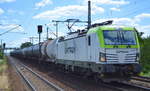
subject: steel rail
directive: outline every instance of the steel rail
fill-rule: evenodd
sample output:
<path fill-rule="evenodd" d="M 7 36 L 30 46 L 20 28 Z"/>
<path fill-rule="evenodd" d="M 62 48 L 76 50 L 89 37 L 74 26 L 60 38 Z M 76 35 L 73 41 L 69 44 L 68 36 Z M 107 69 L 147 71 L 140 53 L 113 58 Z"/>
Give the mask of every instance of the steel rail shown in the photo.
<path fill-rule="evenodd" d="M 143 76 L 139 76 L 137 77 L 148 79 L 150 79 L 150 77 Z"/>
<path fill-rule="evenodd" d="M 30 87 L 32 91 L 37 91 L 33 85 L 31 83 L 23 74 L 19 69 L 20 68 L 17 68 L 16 64 L 13 62 L 11 62 L 11 63 L 16 70 L 17 74 L 20 75 L 28 86 L 29 87 Z"/>
<path fill-rule="evenodd" d="M 138 78 L 146 79 L 150 80 L 150 77 L 142 76 L 135 76 Z"/>
<path fill-rule="evenodd" d="M 134 84 L 126 82 L 115 82 L 111 83 L 104 83 L 110 87 L 120 91 L 128 91 L 128 88 L 133 89 L 141 89 L 139 91 L 143 90 L 141 91 L 145 90 L 143 91 L 150 91 L 150 88 L 141 86 Z"/>
<path fill-rule="evenodd" d="M 118 91 L 126 91 L 126 89 L 120 87 L 114 86 L 110 84 L 106 83 L 104 83 L 100 84 L 108 88 L 117 90 Z"/>
<path fill-rule="evenodd" d="M 130 86 L 141 89 L 148 91 L 150 91 L 150 88 L 148 87 L 146 87 L 134 84 L 126 82 L 120 82 L 118 83 Z"/>
<path fill-rule="evenodd" d="M 60 91 L 65 91 L 63 89 L 52 83 L 48 81 L 48 80 L 41 76 L 37 73 L 32 70 L 32 69 L 21 63 L 18 63 L 21 65 L 29 71 L 39 78 L 43 81 L 48 85 L 54 88 L 55 90 Z"/>
<path fill-rule="evenodd" d="M 138 77 L 132 77 L 131 79 L 140 81 L 150 83 L 150 77 L 136 76 Z"/>

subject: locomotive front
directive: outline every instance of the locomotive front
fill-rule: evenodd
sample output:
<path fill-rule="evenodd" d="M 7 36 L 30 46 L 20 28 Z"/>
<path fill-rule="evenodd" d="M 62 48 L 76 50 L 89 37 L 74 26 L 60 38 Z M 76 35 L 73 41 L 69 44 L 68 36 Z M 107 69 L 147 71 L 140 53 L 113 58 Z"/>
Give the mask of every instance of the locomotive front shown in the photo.
<path fill-rule="evenodd" d="M 141 66 L 139 65 L 140 47 L 138 39 L 136 29 L 132 27 L 116 26 L 103 26 L 96 29 L 96 32 L 98 36 L 100 46 L 99 57 L 99 63 L 103 65 L 101 73 L 102 73 L 106 76 L 111 76 L 111 77 L 115 76 L 122 77 L 122 76 L 127 77 L 135 75 L 138 75 L 141 71 Z M 91 31 L 93 31 L 92 29 Z"/>

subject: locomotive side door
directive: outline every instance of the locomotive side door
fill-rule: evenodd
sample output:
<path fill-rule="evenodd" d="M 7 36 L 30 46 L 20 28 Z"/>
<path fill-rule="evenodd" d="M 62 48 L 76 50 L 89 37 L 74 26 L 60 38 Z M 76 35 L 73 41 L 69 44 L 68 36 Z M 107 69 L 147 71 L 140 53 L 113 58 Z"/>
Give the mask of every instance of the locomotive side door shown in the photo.
<path fill-rule="evenodd" d="M 96 41 L 96 34 L 90 34 L 92 35 L 88 35 L 87 39 L 88 51 L 88 61 L 95 61 L 96 59 L 96 55 L 97 57 L 96 52 L 99 50 L 96 51 L 97 44 Z"/>
<path fill-rule="evenodd" d="M 91 61 L 91 57 L 92 59 L 91 54 L 91 35 L 88 35 L 87 38 L 87 44 L 88 48 L 87 46 L 88 50 L 87 48 L 88 52 L 88 61 Z"/>

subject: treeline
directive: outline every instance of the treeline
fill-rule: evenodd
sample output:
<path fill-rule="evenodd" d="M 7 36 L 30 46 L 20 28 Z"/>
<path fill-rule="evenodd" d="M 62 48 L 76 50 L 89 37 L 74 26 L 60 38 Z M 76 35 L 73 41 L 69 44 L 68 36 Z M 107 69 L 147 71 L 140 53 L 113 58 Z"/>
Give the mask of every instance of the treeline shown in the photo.
<path fill-rule="evenodd" d="M 0 47 L 0 59 L 3 59 L 3 52 L 1 44 Z"/>
<path fill-rule="evenodd" d="M 142 38 L 142 41 L 140 42 L 141 44 L 141 57 L 140 62 L 142 66 L 144 75 L 145 74 L 148 74 L 150 77 L 150 36 L 146 38 Z"/>
<path fill-rule="evenodd" d="M 3 59 L 3 55 L 1 49 L 0 52 L 0 59 Z"/>

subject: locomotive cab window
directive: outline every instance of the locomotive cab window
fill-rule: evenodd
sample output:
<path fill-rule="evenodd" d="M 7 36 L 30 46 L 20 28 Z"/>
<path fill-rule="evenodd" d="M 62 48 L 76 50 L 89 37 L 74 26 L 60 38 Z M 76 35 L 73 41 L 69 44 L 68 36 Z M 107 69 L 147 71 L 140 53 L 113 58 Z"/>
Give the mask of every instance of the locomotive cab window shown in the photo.
<path fill-rule="evenodd" d="M 124 31 L 119 31 L 113 30 L 115 31 L 110 30 L 112 31 L 108 30 L 104 30 L 106 31 L 103 31 L 105 43 L 107 45 L 136 45 L 135 33 L 132 31 L 126 31 L 128 30 Z"/>
<path fill-rule="evenodd" d="M 90 47 L 91 43 L 91 38 L 92 37 L 88 36 L 88 44 Z"/>

